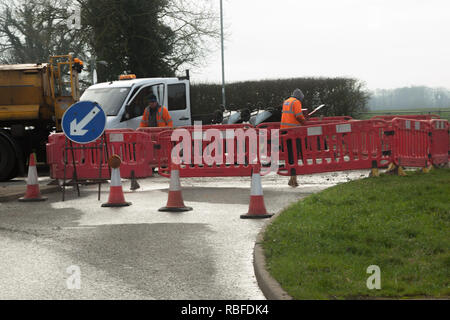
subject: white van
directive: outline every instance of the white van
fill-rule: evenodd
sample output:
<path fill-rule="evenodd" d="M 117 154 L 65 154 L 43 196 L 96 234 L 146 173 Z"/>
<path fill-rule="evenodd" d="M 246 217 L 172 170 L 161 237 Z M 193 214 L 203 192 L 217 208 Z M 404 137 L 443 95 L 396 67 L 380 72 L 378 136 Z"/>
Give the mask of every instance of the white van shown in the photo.
<path fill-rule="evenodd" d="M 125 128 L 137 129 L 138 128 L 145 109 L 148 105 L 148 95 L 152 93 L 156 95 L 160 105 L 165 106 L 168 110 L 172 118 L 175 127 L 192 125 L 191 115 L 189 73 L 186 77 L 178 78 L 148 78 L 136 79 L 131 75 L 127 75 L 124 80 L 95 84 L 86 89 L 79 101 L 90 101 L 97 102 L 105 112 L 107 116 L 107 120 L 106 129 Z"/>

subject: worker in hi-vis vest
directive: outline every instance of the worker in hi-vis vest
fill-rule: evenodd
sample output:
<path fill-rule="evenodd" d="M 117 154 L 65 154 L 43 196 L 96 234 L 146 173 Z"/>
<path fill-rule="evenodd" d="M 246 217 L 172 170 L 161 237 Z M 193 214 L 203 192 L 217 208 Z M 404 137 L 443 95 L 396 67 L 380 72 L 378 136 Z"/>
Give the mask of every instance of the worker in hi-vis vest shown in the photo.
<path fill-rule="evenodd" d="M 145 109 L 142 120 L 141 119 L 140 127 L 168 127 L 173 128 L 173 122 L 171 117 L 167 109 L 163 106 L 159 105 L 157 98 L 154 94 L 150 94 L 148 100 L 149 98 L 149 106 Z"/>
<path fill-rule="evenodd" d="M 302 112 L 302 104 L 304 99 L 304 95 L 301 90 L 297 88 L 293 92 L 291 97 L 284 101 L 283 105 L 281 122 L 280 129 L 287 129 L 302 125 L 306 120 Z M 292 164 L 294 163 L 294 158 L 292 145 L 292 141 L 288 139 L 287 144 L 289 159 L 289 163 Z M 288 185 L 292 187 L 298 187 L 297 177 L 295 172 L 291 172 L 291 176 Z M 298 139 L 296 139 L 297 149 L 297 154 L 301 156 L 301 141 Z"/>
<path fill-rule="evenodd" d="M 304 124 L 305 118 L 302 112 L 302 104 L 304 99 L 304 95 L 300 89 L 295 89 L 291 97 L 284 101 L 283 105 L 281 123 L 280 128 L 285 129 L 290 128 Z"/>

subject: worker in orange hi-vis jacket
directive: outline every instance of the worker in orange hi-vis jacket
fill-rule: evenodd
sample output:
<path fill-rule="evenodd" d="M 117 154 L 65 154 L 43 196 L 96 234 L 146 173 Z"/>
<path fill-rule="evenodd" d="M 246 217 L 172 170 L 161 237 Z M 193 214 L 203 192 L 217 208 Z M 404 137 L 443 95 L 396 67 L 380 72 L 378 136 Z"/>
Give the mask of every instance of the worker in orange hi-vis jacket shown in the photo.
<path fill-rule="evenodd" d="M 167 109 L 163 106 L 159 105 L 157 98 L 153 93 L 149 97 L 149 106 L 145 109 L 142 120 L 141 119 L 140 127 L 168 127 L 173 128 L 173 122 L 171 117 Z"/>
<path fill-rule="evenodd" d="M 281 122 L 280 129 L 287 129 L 302 125 L 306 120 L 302 112 L 302 104 L 304 99 L 304 95 L 301 90 L 297 88 L 293 92 L 291 97 L 284 101 L 283 105 Z M 297 177 L 295 173 L 291 173 L 291 176 L 288 185 L 292 187 L 298 187 Z M 293 163 L 293 154 L 292 141 L 289 140 L 287 145 L 288 149 L 288 153 L 290 157 L 289 161 Z M 298 145 L 299 140 L 297 143 L 297 149 L 301 154 L 301 145 Z"/>
<path fill-rule="evenodd" d="M 280 129 L 285 129 L 290 128 L 304 124 L 305 118 L 302 112 L 302 103 L 304 99 L 304 95 L 300 89 L 295 89 L 291 97 L 286 100 L 283 104 L 281 123 Z"/>

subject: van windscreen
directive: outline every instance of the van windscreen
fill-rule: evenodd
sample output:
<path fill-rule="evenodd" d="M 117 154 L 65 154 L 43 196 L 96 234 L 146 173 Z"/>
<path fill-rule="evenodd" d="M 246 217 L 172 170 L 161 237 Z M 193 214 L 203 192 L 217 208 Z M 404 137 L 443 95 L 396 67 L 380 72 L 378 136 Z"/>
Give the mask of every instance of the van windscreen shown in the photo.
<path fill-rule="evenodd" d="M 130 88 L 115 87 L 117 88 L 107 88 L 91 89 L 87 89 L 83 94 L 80 99 L 82 101 L 88 101 L 97 102 L 103 109 L 107 116 L 116 116 L 120 109 L 130 90 Z"/>

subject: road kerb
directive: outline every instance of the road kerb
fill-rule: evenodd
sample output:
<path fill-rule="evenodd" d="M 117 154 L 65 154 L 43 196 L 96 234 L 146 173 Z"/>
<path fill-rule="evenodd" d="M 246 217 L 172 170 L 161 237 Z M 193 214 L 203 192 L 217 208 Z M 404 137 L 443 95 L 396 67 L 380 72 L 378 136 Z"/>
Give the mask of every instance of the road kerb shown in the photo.
<path fill-rule="evenodd" d="M 264 233 L 269 225 L 274 222 L 277 217 L 282 213 L 278 212 L 276 215 L 266 222 L 257 236 L 257 237 L 254 249 L 254 268 L 255 274 L 258 284 L 266 299 L 271 300 L 292 300 L 294 299 L 285 292 L 282 288 L 278 282 L 270 275 L 266 268 L 266 261 L 263 246 Z"/>

